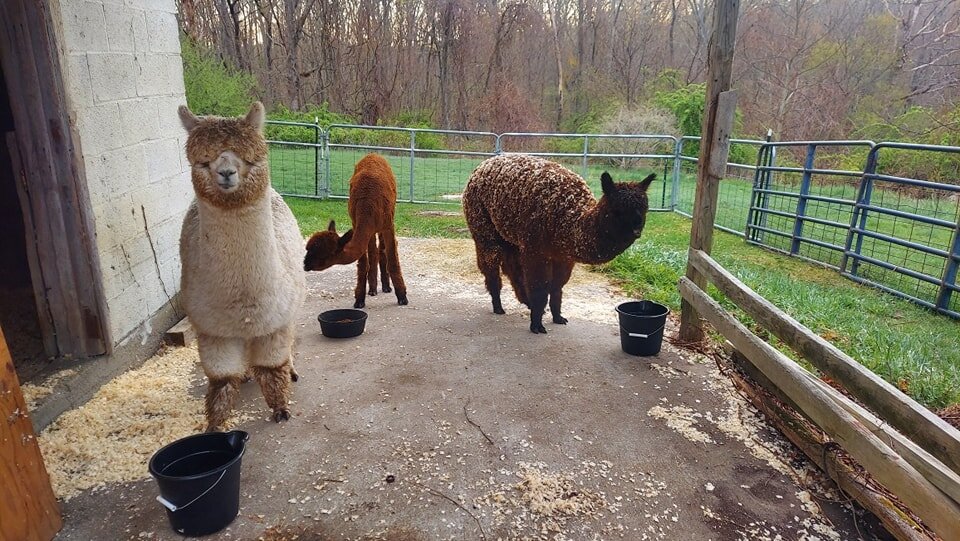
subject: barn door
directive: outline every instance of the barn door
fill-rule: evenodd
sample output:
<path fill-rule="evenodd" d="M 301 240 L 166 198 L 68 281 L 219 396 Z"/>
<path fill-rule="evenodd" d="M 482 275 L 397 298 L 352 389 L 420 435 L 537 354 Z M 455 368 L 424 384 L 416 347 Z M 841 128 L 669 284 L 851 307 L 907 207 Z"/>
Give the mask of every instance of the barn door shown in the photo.
<path fill-rule="evenodd" d="M 49 541 L 60 530 L 62 523 L 58 508 L 42 458 L 5 339 L 0 328 L 0 541 Z"/>
<path fill-rule="evenodd" d="M 28 256 L 45 349 L 49 355 L 83 357 L 109 353 L 111 344 L 108 334 L 106 303 L 104 299 L 90 206 L 82 160 L 69 121 L 61 70 L 48 1 L 4 0 L 0 4 L 0 60 L 7 87 L 15 129 L 0 143 L 9 147 L 26 227 Z"/>

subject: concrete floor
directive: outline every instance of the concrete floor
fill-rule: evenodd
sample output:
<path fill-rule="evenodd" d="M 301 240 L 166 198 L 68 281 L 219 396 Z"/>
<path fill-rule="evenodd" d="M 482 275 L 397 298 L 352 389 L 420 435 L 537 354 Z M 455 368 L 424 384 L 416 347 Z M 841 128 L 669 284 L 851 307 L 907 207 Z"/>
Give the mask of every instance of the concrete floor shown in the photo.
<path fill-rule="evenodd" d="M 549 335 L 531 335 L 526 314 L 511 297 L 506 316 L 493 315 L 479 275 L 472 268 L 472 246 L 467 242 L 402 239 L 401 263 L 409 290 L 410 306 L 398 306 L 392 293 L 367 299 L 367 331 L 358 338 L 338 341 L 321 336 L 315 315 L 324 310 L 352 306 L 353 266 L 310 274 L 311 294 L 302 312 L 292 420 L 279 425 L 265 420 L 268 413 L 254 383 L 244 385 L 241 407 L 258 411 L 260 418 L 240 426 L 251 434 L 242 469 L 240 516 L 225 530 L 210 539 L 392 539 L 396 540 L 593 539 L 846 539 L 875 538 L 872 518 L 855 517 L 846 506 L 806 496 L 817 482 L 793 449 L 757 420 L 709 360 L 665 346 L 659 357 L 637 358 L 621 353 L 614 307 L 623 300 L 610 285 L 581 270 L 565 291 L 566 326 L 547 324 Z M 170 530 L 153 481 L 148 479 L 84 493 L 62 504 L 66 522 L 58 540 L 181 539 Z M 572 514 L 537 514 L 518 486 L 525 472 L 529 481 L 567 479 L 562 498 L 585 508 Z"/>

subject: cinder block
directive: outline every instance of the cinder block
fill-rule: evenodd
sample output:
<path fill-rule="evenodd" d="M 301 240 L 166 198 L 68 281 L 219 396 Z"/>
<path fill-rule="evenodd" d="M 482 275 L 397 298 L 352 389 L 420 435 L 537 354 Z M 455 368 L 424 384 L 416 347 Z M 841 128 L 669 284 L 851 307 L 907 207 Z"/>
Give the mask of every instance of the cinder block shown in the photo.
<path fill-rule="evenodd" d="M 94 52 L 104 52 L 109 50 L 103 4 L 99 2 L 74 0 L 59 2 L 62 18 L 64 49 L 67 54 Z"/>
<path fill-rule="evenodd" d="M 96 156 L 108 150 L 118 148 L 125 145 L 118 106 L 115 102 L 76 110 L 77 126 L 82 151 L 85 157 Z"/>
<path fill-rule="evenodd" d="M 126 0 L 127 4 L 134 8 L 142 10 L 157 11 L 167 13 L 177 13 L 177 7 L 174 0 Z"/>
<path fill-rule="evenodd" d="M 130 144 L 161 138 L 157 116 L 157 107 L 154 99 L 148 99 L 139 98 L 120 102 L 119 107 L 124 136 Z"/>
<path fill-rule="evenodd" d="M 137 79 L 140 72 L 135 55 L 128 53 L 89 53 L 88 58 L 88 63 L 94 96 L 98 102 L 112 101 L 137 97 Z"/>
<path fill-rule="evenodd" d="M 177 111 L 178 107 L 186 104 L 186 100 L 184 96 L 161 96 L 153 98 L 157 108 L 157 116 L 159 127 L 159 137 L 184 137 L 186 133 L 179 118 Z"/>
<path fill-rule="evenodd" d="M 173 95 L 182 96 L 184 92 L 183 71 L 182 60 L 179 54 L 155 53 L 148 53 L 138 56 L 140 70 L 137 80 L 137 91 L 139 96 Z"/>
<path fill-rule="evenodd" d="M 136 37 L 138 33 L 146 40 L 146 30 L 142 11 L 129 8 L 122 4 L 107 4 L 103 6 L 106 24 L 109 48 L 110 52 L 124 52 L 131 53 L 136 51 Z"/>
<path fill-rule="evenodd" d="M 179 29 L 175 14 L 171 12 L 167 12 L 152 10 L 144 12 L 145 14 L 149 50 L 152 52 L 180 54 Z"/>
<path fill-rule="evenodd" d="M 182 173 L 179 155 L 181 151 L 178 140 L 174 138 L 166 138 L 143 143 L 144 147 L 144 154 L 147 165 L 147 172 L 150 179 L 159 180 L 179 175 Z"/>
<path fill-rule="evenodd" d="M 65 71 L 64 78 L 65 92 L 70 96 L 71 105 L 75 108 L 82 109 L 94 105 L 94 100 L 86 53 L 82 54 L 70 54 L 65 56 Z"/>
<path fill-rule="evenodd" d="M 86 161 L 86 171 L 88 187 L 92 197 L 114 198 L 118 196 L 132 191 L 149 179 L 143 149 L 140 145 L 134 145 L 105 152 L 97 156 L 90 157 Z"/>

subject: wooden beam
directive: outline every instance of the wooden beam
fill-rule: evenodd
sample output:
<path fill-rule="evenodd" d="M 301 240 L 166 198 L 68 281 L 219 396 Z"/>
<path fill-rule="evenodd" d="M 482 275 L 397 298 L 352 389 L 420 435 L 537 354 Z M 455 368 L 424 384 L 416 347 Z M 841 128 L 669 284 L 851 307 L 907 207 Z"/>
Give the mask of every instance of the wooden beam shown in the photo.
<path fill-rule="evenodd" d="M 189 345 L 196 337 L 196 333 L 187 317 L 186 316 L 164 334 L 164 342 L 169 345 L 173 346 L 182 347 Z"/>
<path fill-rule="evenodd" d="M 861 471 L 854 469 L 835 452 L 831 452 L 828 440 L 824 439 L 822 432 L 807 419 L 775 396 L 776 388 L 767 388 L 765 383 L 754 382 L 732 370 L 730 376 L 734 384 L 766 418 L 776 428 L 841 488 L 846 494 L 879 519 L 885 529 L 899 541 L 935 541 L 939 539 L 911 517 L 911 513 L 868 482 Z M 757 370 L 746 358 L 740 355 L 740 362 L 734 355 L 734 361 L 740 369 Z"/>
<path fill-rule="evenodd" d="M 735 93 L 730 91 L 739 7 L 739 0 L 716 0 L 712 32 L 708 47 L 707 84 L 699 154 L 697 185 L 693 204 L 690 247 L 711 252 L 719 182 L 725 174 L 737 98 Z M 704 336 L 700 319 L 693 307 L 682 301 L 679 337 L 682 341 L 693 342 L 702 340 Z M 700 287 L 705 287 L 704 279 L 689 263 L 685 275 Z"/>
<path fill-rule="evenodd" d="M 897 429 L 956 473 L 960 473 L 960 431 L 894 387 L 759 295 L 727 271 L 703 251 L 691 250 L 688 255 L 688 262 L 704 275 L 726 296 L 755 320 L 783 341 L 818 369 L 837 382 L 885 421 Z"/>
<path fill-rule="evenodd" d="M 57 502 L 48 477 L 11 358 L 3 334 L 0 329 L 0 541 L 48 541 L 61 529 L 62 522 Z"/>
<path fill-rule="evenodd" d="M 960 506 L 923 477 L 918 471 L 844 409 L 836 407 L 828 395 L 802 375 L 803 369 L 774 348 L 757 337 L 687 278 L 682 277 L 679 286 L 681 294 L 691 305 L 753 363 L 779 388 L 797 404 L 806 415 L 833 438 L 876 479 L 897 496 L 935 532 L 944 539 L 960 539 Z"/>

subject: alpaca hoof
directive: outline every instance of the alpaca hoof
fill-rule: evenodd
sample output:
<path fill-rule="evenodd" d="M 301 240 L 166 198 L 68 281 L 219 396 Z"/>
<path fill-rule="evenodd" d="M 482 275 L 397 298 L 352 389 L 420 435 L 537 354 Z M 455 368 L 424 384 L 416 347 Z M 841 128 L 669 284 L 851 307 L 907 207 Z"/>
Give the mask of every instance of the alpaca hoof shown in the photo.
<path fill-rule="evenodd" d="M 383 286 L 382 290 L 384 293 L 388 293 L 392 292 L 392 288 L 390 286 L 386 285 L 384 286 Z"/>
<path fill-rule="evenodd" d="M 300 377 L 298 373 L 294 370 L 291 370 L 290 375 L 292 383 L 293 382 L 298 382 Z"/>
<path fill-rule="evenodd" d="M 408 305 L 408 300 L 406 296 L 401 296 L 403 297 L 398 297 L 398 304 L 401 305 Z"/>
<path fill-rule="evenodd" d="M 560 324 L 564 325 L 568 323 L 568 319 L 561 316 L 554 316 L 552 321 L 556 324 Z"/>
<path fill-rule="evenodd" d="M 273 414 L 273 418 L 276 423 L 281 423 L 279 422 L 290 420 L 291 415 L 288 409 L 284 408 L 280 408 L 275 410 Z"/>
<path fill-rule="evenodd" d="M 369 296 L 376 296 L 377 294 L 378 293 L 376 288 L 371 288 L 368 293 Z"/>
<path fill-rule="evenodd" d="M 495 307 L 493 310 L 495 314 L 497 314 L 502 315 L 506 313 L 504 309 L 501 307 Z"/>
<path fill-rule="evenodd" d="M 543 323 L 539 324 L 531 323 L 530 327 L 530 331 L 535 334 L 547 334 L 547 330 L 545 328 L 542 324 Z"/>
<path fill-rule="evenodd" d="M 365 301 L 363 300 L 356 300 L 353 306 L 356 309 L 361 309 L 365 307 Z"/>

